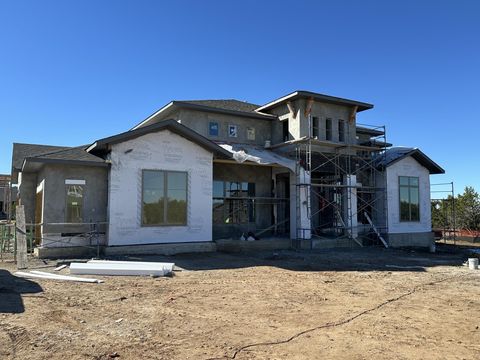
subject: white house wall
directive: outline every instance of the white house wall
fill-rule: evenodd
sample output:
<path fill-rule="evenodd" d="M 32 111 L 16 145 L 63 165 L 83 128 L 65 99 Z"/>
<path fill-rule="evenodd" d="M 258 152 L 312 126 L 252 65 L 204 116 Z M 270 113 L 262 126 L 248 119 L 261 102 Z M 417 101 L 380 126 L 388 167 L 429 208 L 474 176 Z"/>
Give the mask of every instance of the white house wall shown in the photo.
<path fill-rule="evenodd" d="M 388 229 L 390 234 L 409 233 L 431 232 L 431 215 L 429 171 L 415 160 L 411 157 L 407 157 L 387 167 L 387 180 L 388 202 Z M 419 177 L 420 222 L 400 222 L 399 187 L 399 176 L 404 176 Z"/>
<path fill-rule="evenodd" d="M 165 243 L 199 242 L 212 240 L 212 167 L 213 155 L 203 148 L 168 130 L 147 134 L 141 137 L 113 145 L 111 152 L 111 166 L 109 186 L 109 221 L 108 242 L 109 246 L 142 244 Z M 141 226 L 142 169 L 154 170 L 188 171 L 187 226 Z"/>

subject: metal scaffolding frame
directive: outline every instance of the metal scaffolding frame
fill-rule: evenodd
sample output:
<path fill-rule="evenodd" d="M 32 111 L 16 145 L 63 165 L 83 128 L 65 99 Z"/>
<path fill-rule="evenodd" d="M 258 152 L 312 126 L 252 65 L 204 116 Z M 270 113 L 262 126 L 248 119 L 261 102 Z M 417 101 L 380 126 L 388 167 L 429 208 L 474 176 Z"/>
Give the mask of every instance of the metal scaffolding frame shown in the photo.
<path fill-rule="evenodd" d="M 443 228 L 441 229 L 442 237 L 445 243 L 449 240 L 453 241 L 454 245 L 456 244 L 456 235 L 457 231 L 456 226 L 456 204 L 454 188 L 454 182 L 449 182 L 447 183 L 435 183 L 430 185 L 434 190 L 430 190 L 431 196 L 431 202 L 432 206 L 441 205 L 438 203 L 442 203 L 445 205 L 443 211 Z M 431 195 L 433 194 L 437 194 L 441 196 L 447 196 L 445 197 L 435 197 L 438 195 Z M 435 233 L 435 231 L 440 229 L 433 229 Z M 450 206 L 447 205 L 450 203 Z"/>
<path fill-rule="evenodd" d="M 313 248 L 313 239 L 332 239 L 339 240 L 346 239 L 350 241 L 351 246 L 360 246 L 382 242 L 387 247 L 382 235 L 388 232 L 388 217 L 386 180 L 384 176 L 387 144 L 385 126 L 376 126 L 361 124 L 354 124 L 371 131 L 374 135 L 365 143 L 358 144 L 356 133 L 352 134 L 347 123 L 343 142 L 336 142 L 319 140 L 313 136 L 315 130 L 310 113 L 308 119 L 308 136 L 291 142 L 295 147 L 297 189 L 296 200 L 297 220 L 296 247 L 300 246 L 300 240 L 308 238 L 307 234 L 311 233 L 310 248 Z M 301 207 L 305 200 L 309 227 L 302 226 Z M 311 181 L 304 181 L 306 177 L 301 178 L 302 170 L 309 175 Z M 318 206 L 312 206 L 312 200 L 318 201 Z M 302 198 L 301 191 L 306 194 Z"/>

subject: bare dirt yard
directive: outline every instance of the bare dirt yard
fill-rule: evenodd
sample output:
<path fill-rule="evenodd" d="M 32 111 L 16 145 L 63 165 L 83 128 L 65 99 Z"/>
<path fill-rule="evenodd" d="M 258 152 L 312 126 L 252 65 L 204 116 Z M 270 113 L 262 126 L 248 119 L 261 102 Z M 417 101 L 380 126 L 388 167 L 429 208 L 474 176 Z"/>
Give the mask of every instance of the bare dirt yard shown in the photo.
<path fill-rule="evenodd" d="M 141 257 L 143 261 L 174 261 L 181 269 L 171 277 L 158 278 L 142 277 L 98 277 L 106 281 L 101 284 L 72 283 L 49 280 L 25 280 L 13 276 L 16 266 L 10 261 L 0 262 L 0 359 L 147 359 L 480 359 L 480 271 L 473 271 L 462 265 L 468 256 L 463 252 L 457 252 L 448 246 L 445 251 L 434 254 L 376 248 L 339 250 L 314 253 L 288 251 L 247 254 L 195 254 L 167 257 Z M 30 259 L 30 269 L 50 271 L 63 261 Z M 59 273 L 68 274 L 68 268 Z"/>

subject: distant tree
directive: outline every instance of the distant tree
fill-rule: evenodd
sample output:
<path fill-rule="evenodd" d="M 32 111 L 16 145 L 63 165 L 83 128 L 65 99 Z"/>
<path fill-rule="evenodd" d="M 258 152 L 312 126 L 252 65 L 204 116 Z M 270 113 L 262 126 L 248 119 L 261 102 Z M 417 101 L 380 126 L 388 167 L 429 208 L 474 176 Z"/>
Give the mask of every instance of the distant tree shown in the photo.
<path fill-rule="evenodd" d="M 432 212 L 432 228 L 437 229 L 451 229 L 454 225 L 457 229 L 480 230 L 480 195 L 475 191 L 473 187 L 467 186 L 462 194 L 459 195 L 454 198 L 450 195 L 446 199 L 432 200 L 431 206 Z M 455 225 L 454 222 L 454 213 L 455 215 Z"/>
<path fill-rule="evenodd" d="M 475 191 L 473 187 L 467 186 L 462 194 L 458 196 L 456 201 L 457 227 L 470 230 L 480 230 L 480 199 L 479 194 Z"/>

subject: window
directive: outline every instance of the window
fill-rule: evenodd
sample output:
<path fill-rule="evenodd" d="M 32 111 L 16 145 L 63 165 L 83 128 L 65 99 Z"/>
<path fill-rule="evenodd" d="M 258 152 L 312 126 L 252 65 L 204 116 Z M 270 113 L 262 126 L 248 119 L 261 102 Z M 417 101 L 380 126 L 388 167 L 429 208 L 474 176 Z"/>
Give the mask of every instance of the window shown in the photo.
<path fill-rule="evenodd" d="M 255 128 L 251 127 L 247 127 L 247 140 L 251 140 L 251 141 L 255 140 Z"/>
<path fill-rule="evenodd" d="M 234 137 L 235 139 L 238 135 L 238 130 L 237 125 L 228 125 L 228 133 L 229 137 Z"/>
<path fill-rule="evenodd" d="M 319 121 L 318 117 L 312 117 L 312 134 L 311 132 L 312 137 L 317 138 L 317 139 L 320 138 L 319 135 Z"/>
<path fill-rule="evenodd" d="M 84 187 L 81 185 L 66 185 L 66 223 L 83 223 L 83 209 L 84 191 Z"/>
<path fill-rule="evenodd" d="M 283 141 L 288 141 L 290 139 L 289 132 L 289 124 L 288 120 L 283 120 L 282 123 L 282 127 Z"/>
<path fill-rule="evenodd" d="M 219 126 L 218 122 L 209 122 L 209 135 L 212 136 L 218 136 L 219 134 Z"/>
<path fill-rule="evenodd" d="M 326 120 L 326 140 L 331 141 L 332 139 L 332 119 L 328 118 Z"/>
<path fill-rule="evenodd" d="M 144 170 L 142 180 L 142 226 L 163 225 L 187 225 L 187 172 L 150 170 Z"/>
<path fill-rule="evenodd" d="M 339 142 L 345 142 L 345 121 L 343 120 L 339 120 Z"/>
<path fill-rule="evenodd" d="M 419 178 L 415 177 L 399 176 L 399 189 L 400 211 L 400 221 L 420 221 L 419 204 Z"/>
<path fill-rule="evenodd" d="M 251 222 L 255 222 L 254 205 L 254 200 L 250 198 L 255 197 L 255 183 L 241 182 L 218 181 L 214 181 L 213 186 L 213 222 L 216 224 L 242 224 Z"/>

